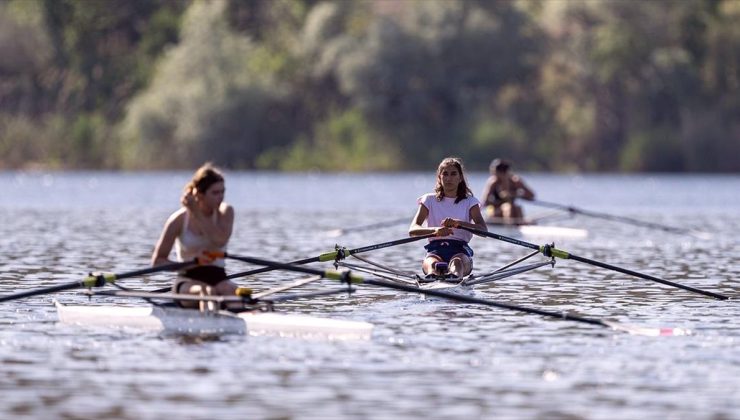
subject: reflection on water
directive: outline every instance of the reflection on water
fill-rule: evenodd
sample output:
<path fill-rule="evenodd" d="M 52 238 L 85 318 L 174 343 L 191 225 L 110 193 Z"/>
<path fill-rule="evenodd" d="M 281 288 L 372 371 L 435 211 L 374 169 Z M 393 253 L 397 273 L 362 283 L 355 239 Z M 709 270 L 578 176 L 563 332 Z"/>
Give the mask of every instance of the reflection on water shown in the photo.
<path fill-rule="evenodd" d="M 51 295 L 0 304 L 0 413 L 1 417 L 152 418 L 175 416 L 187 418 L 393 417 L 582 418 L 740 418 L 740 352 L 736 351 L 740 333 L 738 303 L 717 301 L 575 262 L 559 260 L 556 265 L 476 288 L 476 296 L 552 311 L 563 311 L 648 326 L 679 326 L 696 330 L 696 336 L 668 338 L 635 337 L 585 325 L 467 304 L 421 300 L 418 296 L 362 285 L 355 294 L 327 296 L 281 305 L 283 311 L 373 322 L 377 327 L 370 342 L 327 342 L 265 337 L 224 336 L 213 339 L 174 337 L 107 328 L 89 329 L 57 324 Z M 127 271 L 144 265 L 188 173 L 133 174 L 80 173 L 47 175 L 7 173 L 0 175 L 12 193 L 0 196 L 1 294 L 78 280 L 90 271 Z M 712 232 L 710 241 L 584 218 L 565 219 L 559 225 L 588 229 L 588 239 L 555 239 L 557 246 L 576 254 L 733 296 L 738 295 L 738 242 L 733 233 L 740 230 L 739 177 L 654 177 L 645 185 L 635 176 L 556 177 L 533 174 L 528 178 L 544 199 Z M 403 237 L 406 225 L 330 238 L 326 231 L 412 215 L 416 197 L 430 188 L 428 174 L 312 176 L 240 173 L 229 176 L 227 198 L 238 210 L 231 252 L 289 261 L 319 254 L 339 245 L 356 247 Z M 526 249 L 478 237 L 472 241 L 479 270 L 497 267 L 527 253 Z M 416 270 L 424 251 L 418 243 L 370 252 L 366 256 L 406 270 Z M 269 272 L 241 281 L 259 291 L 298 277 L 287 273 Z M 166 273 L 124 281 L 127 287 L 151 289 L 166 286 L 171 279 Z M 715 191 L 700 208 L 685 194 L 711 184 Z M 66 302 L 85 304 L 89 298 L 68 291 L 54 296 Z M 306 292 L 323 290 L 330 282 L 307 284 Z M 473 174 L 472 185 L 482 187 L 483 174 Z M 250 268 L 231 261 L 230 271 Z"/>

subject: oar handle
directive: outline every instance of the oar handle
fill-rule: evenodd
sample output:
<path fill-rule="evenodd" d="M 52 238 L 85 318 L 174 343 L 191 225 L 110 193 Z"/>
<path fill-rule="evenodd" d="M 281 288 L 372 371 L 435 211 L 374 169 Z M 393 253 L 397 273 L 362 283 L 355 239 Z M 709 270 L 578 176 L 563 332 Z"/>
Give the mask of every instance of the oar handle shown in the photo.
<path fill-rule="evenodd" d="M 491 238 L 510 243 L 528 248 L 535 250 L 542 251 L 544 248 L 538 245 L 517 239 L 499 234 L 461 225 L 459 228 L 470 232 L 474 234 L 479 236 Z"/>
<path fill-rule="evenodd" d="M 424 239 L 430 238 L 435 236 L 435 233 L 431 233 L 427 234 L 391 241 L 348 250 L 345 255 L 347 256 L 356 254 L 375 250 L 389 247 L 418 241 Z"/>
<path fill-rule="evenodd" d="M 308 267 L 273 261 L 263 259 L 254 257 L 235 255 L 220 251 L 218 252 L 210 252 L 209 254 L 216 258 L 229 258 L 252 264 L 260 265 L 288 271 L 298 272 L 320 276 L 328 279 L 339 280 L 345 283 L 351 283 L 355 284 L 362 283 L 363 278 L 349 271 L 325 270 L 321 270 Z"/>

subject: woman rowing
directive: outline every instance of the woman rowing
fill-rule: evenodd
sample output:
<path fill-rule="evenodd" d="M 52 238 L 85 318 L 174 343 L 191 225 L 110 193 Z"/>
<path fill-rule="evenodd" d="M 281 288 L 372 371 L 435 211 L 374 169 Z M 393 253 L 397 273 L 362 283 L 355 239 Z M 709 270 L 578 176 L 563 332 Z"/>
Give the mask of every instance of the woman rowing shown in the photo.
<path fill-rule="evenodd" d="M 534 192 L 530 189 L 518 175 L 510 172 L 510 163 L 502 159 L 494 159 L 490 165 L 490 175 L 483 192 L 484 205 L 487 214 L 491 222 L 497 224 L 525 224 L 522 207 L 514 202 L 518 197 L 527 200 L 533 200 L 535 196 Z"/>
<path fill-rule="evenodd" d="M 232 233 L 234 217 L 234 210 L 232 206 L 224 202 L 225 184 L 223 174 L 208 162 L 196 171 L 191 180 L 185 187 L 181 200 L 182 207 L 170 215 L 152 254 L 152 265 L 170 264 L 169 256 L 174 244 L 178 261 L 188 261 L 196 258 L 205 259 L 206 263 L 187 269 L 173 283 L 173 293 L 220 295 L 234 295 L 237 285 L 226 278 L 224 259 L 211 260 L 203 253 L 207 251 L 224 251 Z M 198 301 L 179 301 L 180 305 L 186 307 L 198 307 Z"/>
<path fill-rule="evenodd" d="M 461 279 L 472 271 L 473 261 L 473 252 L 468 243 L 472 237 L 472 233 L 456 228 L 463 226 L 487 231 L 486 224 L 482 216 L 479 203 L 470 190 L 465 179 L 462 162 L 459 158 L 447 157 L 440 163 L 437 170 L 435 192 L 423 195 L 417 200 L 419 205 L 409 230 L 410 237 L 434 233 L 435 237 L 429 239 L 429 243 L 425 247 L 427 253 L 422 265 L 423 272 L 429 277 L 448 276 Z"/>

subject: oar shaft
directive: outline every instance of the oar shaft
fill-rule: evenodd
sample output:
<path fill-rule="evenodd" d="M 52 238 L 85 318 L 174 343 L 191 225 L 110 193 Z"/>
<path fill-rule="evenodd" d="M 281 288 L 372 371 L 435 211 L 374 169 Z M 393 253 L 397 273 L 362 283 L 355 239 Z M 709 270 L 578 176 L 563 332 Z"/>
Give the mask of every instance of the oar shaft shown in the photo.
<path fill-rule="evenodd" d="M 420 293 L 429 296 L 433 296 L 455 301 L 466 303 L 480 304 L 487 306 L 533 314 L 564 320 L 569 320 L 594 325 L 607 326 L 602 320 L 582 317 L 565 313 L 549 311 L 526 307 L 467 296 L 450 293 L 432 289 L 424 289 L 412 286 L 372 279 L 365 279 L 363 283 L 403 291 L 415 293 Z"/>
<path fill-rule="evenodd" d="M 579 261 L 588 264 L 615 271 L 625 274 L 659 283 L 677 288 L 717 299 L 722 300 L 726 300 L 730 297 L 721 294 L 696 288 L 642 273 L 594 260 L 571 254 L 568 254 L 568 259 Z"/>
<path fill-rule="evenodd" d="M 123 273 L 118 274 L 114 274 L 114 279 L 122 279 L 140 276 L 157 272 L 177 270 L 179 269 L 198 264 L 197 259 L 193 259 L 195 260 L 182 262 L 177 262 L 155 266 Z"/>
<path fill-rule="evenodd" d="M 90 275 L 81 281 L 79 281 L 22 292 L 4 296 L 0 296 L 0 302 L 2 302 L 34 296 L 85 287 L 95 287 L 104 285 L 107 282 L 113 282 L 117 280 L 158 272 L 178 269 L 193 265 L 198 263 L 197 258 L 192 261 L 171 263 L 118 274 L 106 274 Z"/>
<path fill-rule="evenodd" d="M 605 219 L 633 224 L 639 226 L 652 228 L 677 233 L 691 233 L 691 230 L 657 223 L 644 221 L 624 216 L 592 211 L 550 202 L 538 200 L 530 200 L 532 204 L 544 207 L 554 208 L 564 210 L 571 213 L 583 215 L 589 217 Z"/>
<path fill-rule="evenodd" d="M 482 299 L 443 292 L 436 290 L 426 289 L 379 280 L 371 279 L 367 279 L 354 275 L 348 278 L 353 283 L 362 283 L 404 291 L 418 293 L 469 303 L 481 304 L 489 306 L 545 316 L 561 319 L 574 321 L 596 325 L 607 326 L 604 322 L 600 320 L 587 318 L 561 313 L 553 312 L 537 309 L 529 308 Z M 320 270 L 271 261 L 252 257 L 224 254 L 225 257 L 239 260 L 245 262 L 273 267 L 277 269 L 282 269 L 333 278 L 334 279 L 340 279 L 337 275 L 329 276 L 330 272 L 325 270 Z"/>
<path fill-rule="evenodd" d="M 277 270 L 275 268 L 267 266 L 261 268 L 247 271 L 243 272 L 236 273 L 226 276 L 226 279 L 230 279 L 249 276 L 262 273 Z M 320 261 L 320 257 L 313 257 L 300 260 L 292 261 L 287 264 L 302 265 Z"/>
<path fill-rule="evenodd" d="M 0 302 L 2 302 L 29 297 L 50 293 L 53 293 L 83 287 L 83 283 L 78 281 L 79 282 L 68 283 L 60 285 L 39 289 L 16 293 L 0 297 Z"/>
<path fill-rule="evenodd" d="M 477 235 L 491 238 L 510 243 L 524 247 L 539 251 L 541 251 L 541 247 L 539 245 L 506 236 L 495 233 L 468 227 L 460 226 L 459 228 L 470 232 Z"/>
<path fill-rule="evenodd" d="M 328 252 L 322 254 L 318 256 L 294 261 L 286 263 L 292 265 L 302 265 L 317 262 L 333 261 L 337 259 L 343 259 L 348 256 L 361 253 L 413 242 L 428 238 L 434 236 L 433 232 L 432 234 L 410 237 L 348 250 L 341 248 Z M 227 276 L 226 279 L 230 279 L 263 273 L 279 269 L 272 266 L 266 266 L 261 268 L 243 272 L 235 273 Z"/>
<path fill-rule="evenodd" d="M 387 221 L 364 225 L 347 228 L 337 229 L 332 232 L 337 236 L 344 234 L 348 232 L 357 232 L 374 229 L 377 229 L 395 225 L 406 222 L 410 220 L 408 217 Z"/>
<path fill-rule="evenodd" d="M 348 272 L 339 272 L 332 270 L 318 270 L 256 258 L 231 255 L 223 253 L 222 257 L 241 260 L 246 262 L 274 267 L 287 270 L 313 274 L 350 284 L 366 284 L 398 290 L 434 296 L 460 302 L 476 304 L 543 316 L 562 320 L 566 320 L 615 329 L 632 333 L 640 333 L 639 329 L 603 320 L 578 316 L 509 304 L 467 296 L 458 295 L 437 290 L 425 289 L 413 286 L 373 279 L 366 279 Z M 661 329 L 658 333 L 652 330 L 646 335 L 686 335 L 684 334 L 676 334 L 673 328 L 670 334 Z M 324 294 L 318 291 L 316 295 Z"/>
<path fill-rule="evenodd" d="M 429 234 L 411 237 L 382 243 L 363 247 L 353 249 L 347 251 L 347 255 L 352 255 L 365 252 L 376 250 L 393 246 L 400 245 L 417 241 L 435 236 L 434 232 Z"/>
<path fill-rule="evenodd" d="M 281 269 L 289 271 L 299 272 L 309 274 L 324 276 L 327 271 L 302 266 L 289 263 L 282 263 L 263 259 L 254 257 L 234 255 L 233 254 L 223 253 L 224 257 L 233 259 L 252 264 L 261 265 L 276 270 Z"/>
<path fill-rule="evenodd" d="M 563 259 L 570 259 L 611 270 L 674 287 L 706 296 L 722 300 L 726 300 L 730 297 L 710 291 L 703 290 L 677 283 L 634 271 L 598 261 L 578 256 L 557 248 L 548 246 L 541 246 L 494 233 L 472 228 L 461 226 L 460 228 L 475 234 L 496 239 L 529 248 L 538 250 L 548 257 L 552 256 Z"/>

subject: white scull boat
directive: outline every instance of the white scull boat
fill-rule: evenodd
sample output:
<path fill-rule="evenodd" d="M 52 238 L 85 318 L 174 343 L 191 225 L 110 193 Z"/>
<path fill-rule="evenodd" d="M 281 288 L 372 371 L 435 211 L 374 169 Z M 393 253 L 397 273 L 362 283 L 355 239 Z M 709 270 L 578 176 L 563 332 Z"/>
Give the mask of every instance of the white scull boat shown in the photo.
<path fill-rule="evenodd" d="M 588 231 L 584 229 L 555 226 L 531 224 L 514 225 L 500 224 L 488 224 L 490 230 L 508 236 L 516 236 L 534 238 L 541 238 L 582 239 L 588 237 Z"/>
<path fill-rule="evenodd" d="M 374 325 L 366 322 L 341 320 L 302 315 L 255 311 L 233 313 L 225 311 L 207 312 L 170 306 L 149 305 L 143 306 L 114 306 L 66 305 L 55 301 L 60 323 L 88 326 L 100 326 L 138 329 L 147 331 L 189 335 L 240 334 L 259 335 L 275 335 L 285 337 L 314 338 L 336 340 L 368 340 L 371 336 Z"/>

